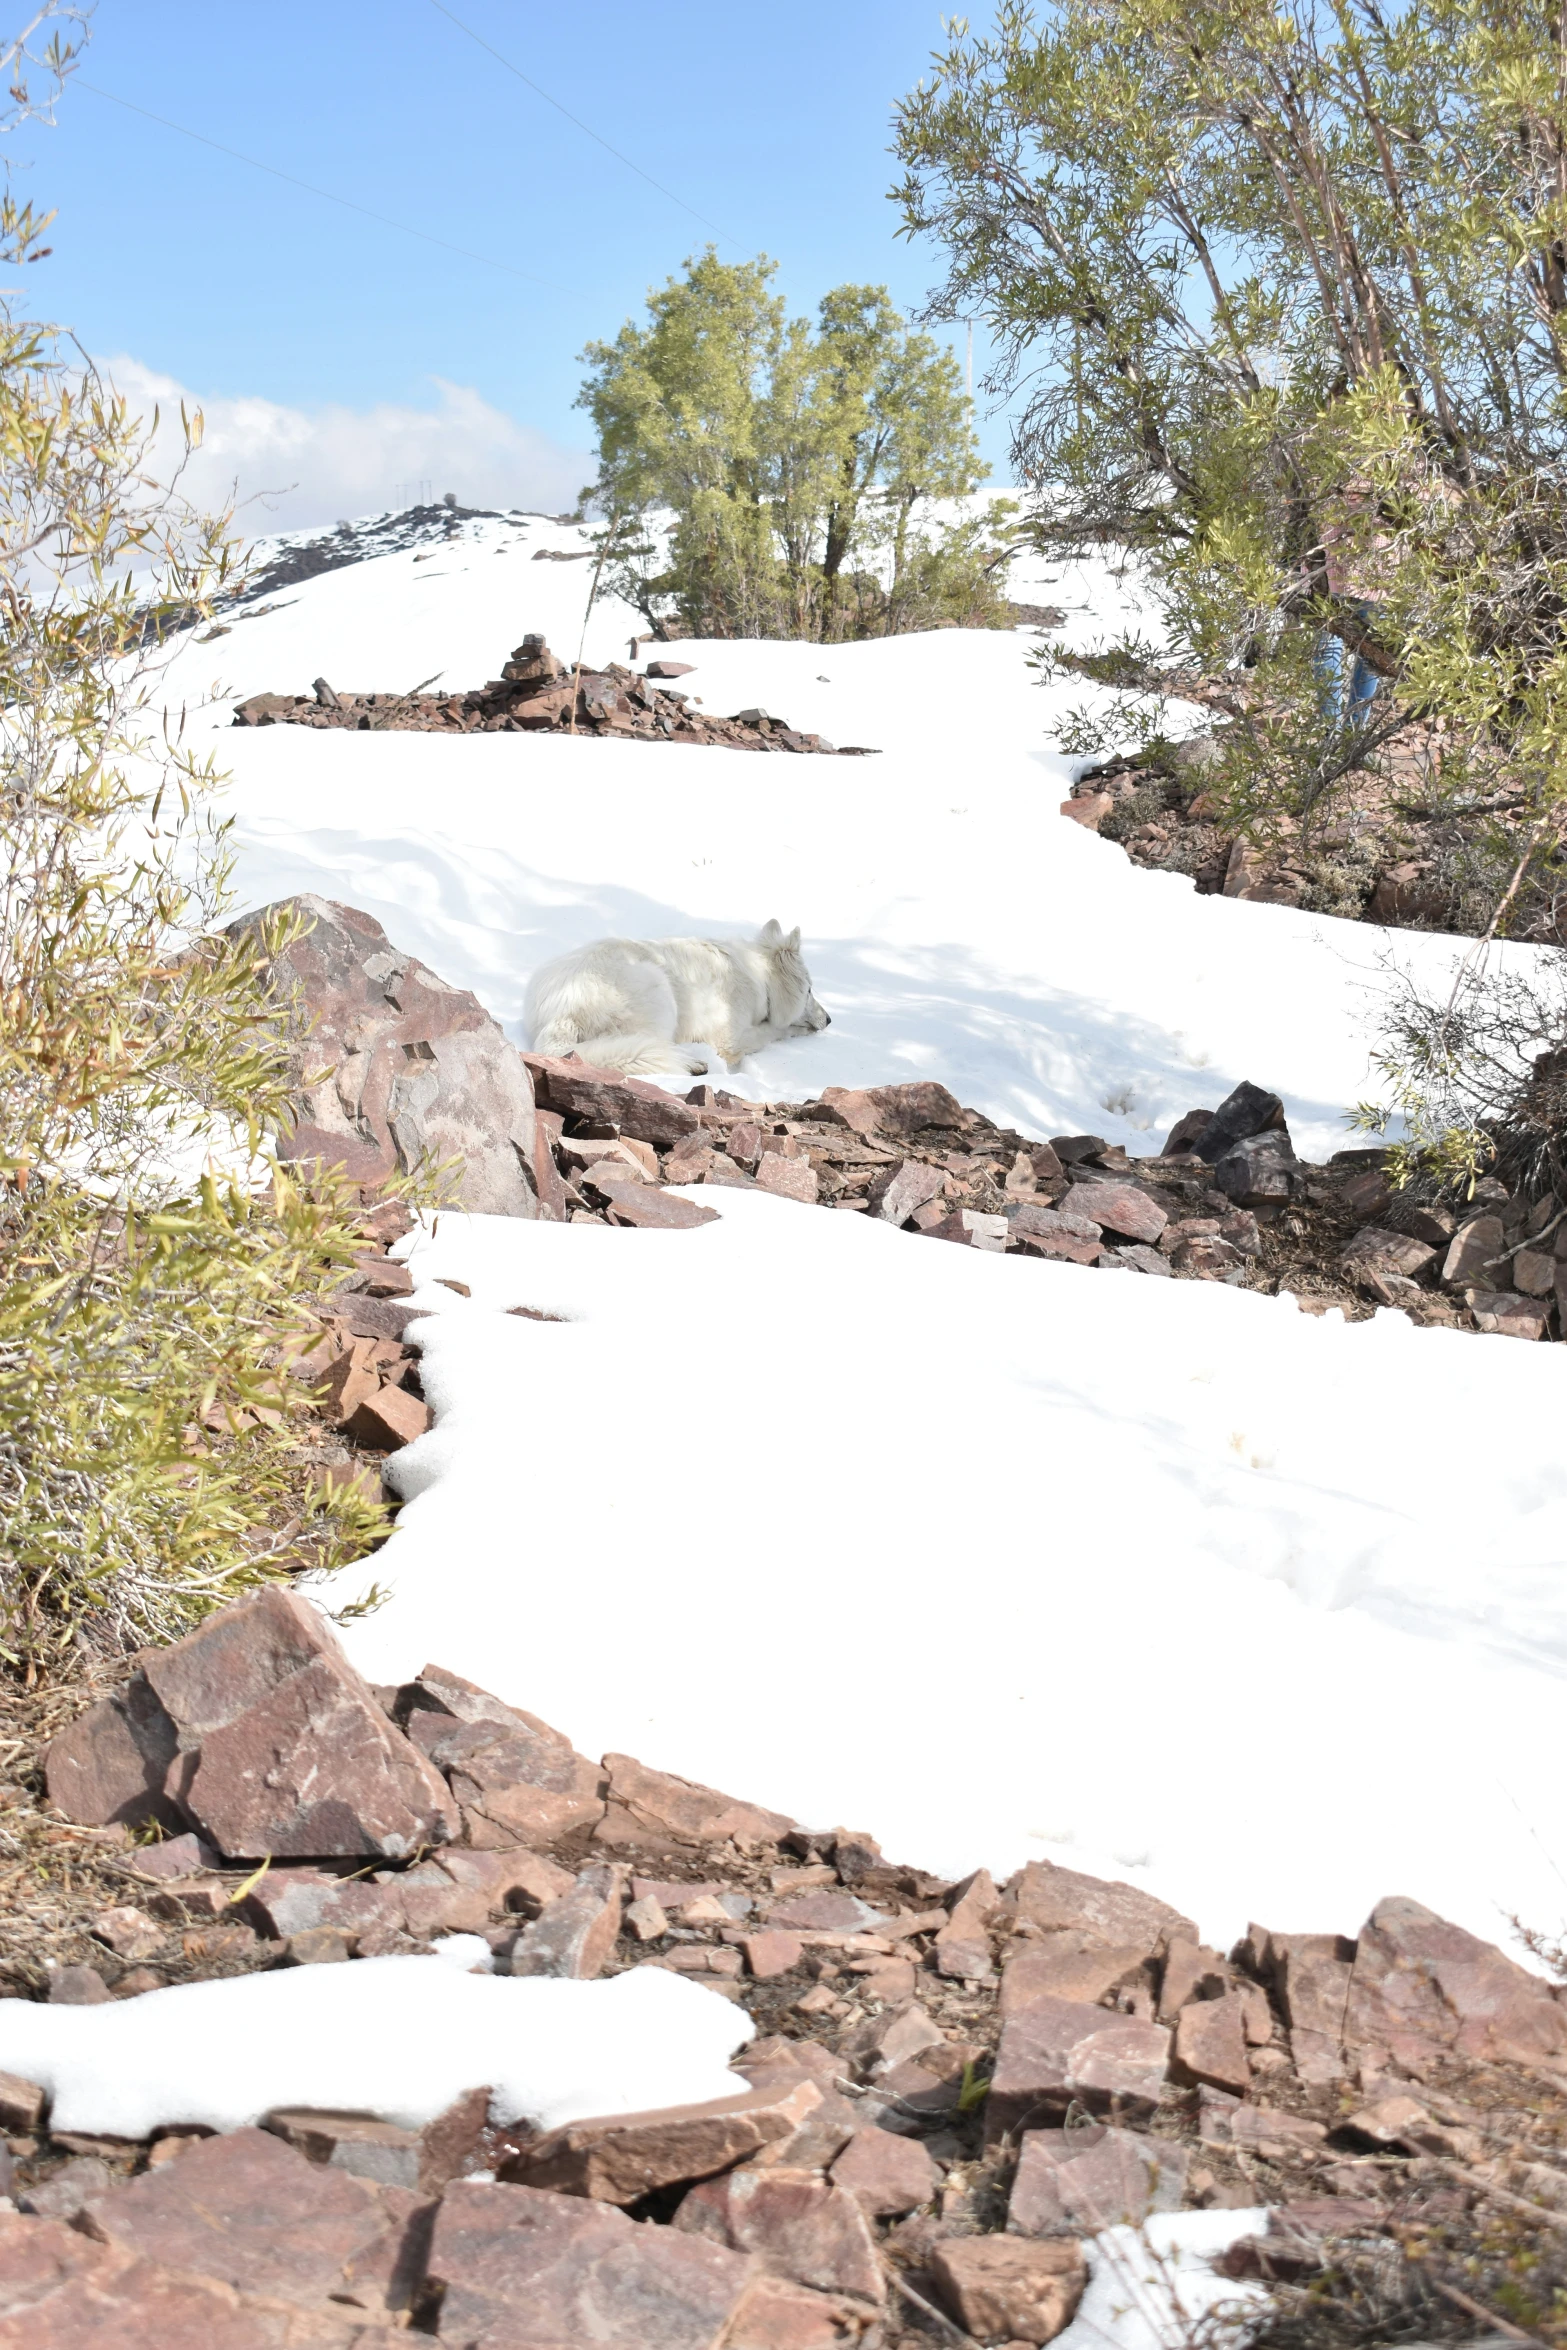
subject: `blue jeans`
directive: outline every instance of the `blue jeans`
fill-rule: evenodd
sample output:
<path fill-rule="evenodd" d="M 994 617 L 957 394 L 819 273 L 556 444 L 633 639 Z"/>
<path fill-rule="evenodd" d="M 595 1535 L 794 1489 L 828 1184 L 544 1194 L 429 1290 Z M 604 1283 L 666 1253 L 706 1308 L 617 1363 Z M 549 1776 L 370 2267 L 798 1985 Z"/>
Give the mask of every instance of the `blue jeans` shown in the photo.
<path fill-rule="evenodd" d="M 1360 655 L 1350 656 L 1340 637 L 1326 633 L 1319 638 L 1312 663 L 1319 683 L 1319 702 L 1325 719 L 1334 725 L 1342 721 L 1357 729 L 1366 723 L 1381 680 Z M 1369 623 L 1377 607 L 1368 601 L 1354 604 L 1350 608 L 1360 621 Z M 1345 691 L 1345 669 L 1349 669 L 1347 699 Z"/>

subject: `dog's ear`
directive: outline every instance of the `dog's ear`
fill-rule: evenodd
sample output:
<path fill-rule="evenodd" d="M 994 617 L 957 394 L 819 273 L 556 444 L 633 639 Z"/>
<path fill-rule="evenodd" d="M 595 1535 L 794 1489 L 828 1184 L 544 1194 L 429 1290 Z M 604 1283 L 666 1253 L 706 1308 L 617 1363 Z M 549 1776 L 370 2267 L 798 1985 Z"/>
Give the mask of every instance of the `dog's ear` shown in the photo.
<path fill-rule="evenodd" d="M 799 950 L 801 942 L 801 928 L 797 924 L 783 941 L 785 950 L 795 952 Z"/>
<path fill-rule="evenodd" d="M 769 919 L 764 925 L 758 936 L 758 945 L 769 948 L 776 948 L 783 942 L 783 934 L 780 926 L 776 919 Z"/>

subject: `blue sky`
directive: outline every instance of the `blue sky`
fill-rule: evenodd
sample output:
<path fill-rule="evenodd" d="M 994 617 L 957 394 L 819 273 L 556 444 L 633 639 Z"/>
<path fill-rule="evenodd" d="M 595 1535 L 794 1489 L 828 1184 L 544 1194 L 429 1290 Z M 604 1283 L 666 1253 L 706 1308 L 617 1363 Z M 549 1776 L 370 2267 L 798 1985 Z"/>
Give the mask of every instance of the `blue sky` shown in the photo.
<path fill-rule="evenodd" d="M 709 238 L 729 260 L 769 252 L 790 305 L 803 310 L 844 279 L 884 282 L 911 308 L 939 275 L 936 255 L 896 237 L 888 115 L 941 38 L 940 11 L 927 0 L 670 1 L 653 11 L 608 0 L 564 10 L 525 0 L 451 0 L 456 16 L 662 187 L 614 157 L 471 40 L 430 0 L 265 0 L 100 0 L 78 85 L 67 89 L 53 130 L 29 126 L 14 144 L 29 197 L 58 209 L 51 259 L 28 272 L 28 294 L 141 393 L 178 387 L 200 397 L 244 490 L 298 488 L 270 501 L 274 522 L 310 522 L 375 503 L 406 479 L 492 501 L 515 475 L 517 502 L 556 504 L 588 476 L 585 419 L 573 410 L 583 343 L 608 334 Z M 147 119 L 148 112 L 440 240 L 461 254 L 351 212 Z M 1006 479 L 1005 426 L 981 425 L 996 478 Z"/>

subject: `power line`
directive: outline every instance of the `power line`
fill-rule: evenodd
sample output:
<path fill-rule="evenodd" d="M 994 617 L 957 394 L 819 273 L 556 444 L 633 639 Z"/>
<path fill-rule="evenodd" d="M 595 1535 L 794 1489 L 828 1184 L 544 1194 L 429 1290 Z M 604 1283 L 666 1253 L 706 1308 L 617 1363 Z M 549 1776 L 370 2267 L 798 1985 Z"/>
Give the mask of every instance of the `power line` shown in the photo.
<path fill-rule="evenodd" d="M 553 291 L 551 283 L 505 263 L 458 246 L 427 232 L 390 218 L 332 192 L 320 189 L 278 168 L 225 145 L 84 80 L 79 74 L 72 74 L 72 87 L 86 90 L 185 137 L 276 178 L 319 199 L 328 201 L 405 235 L 410 236 L 467 259 Z"/>
<path fill-rule="evenodd" d="M 644 170 L 631 159 L 604 139 L 458 17 L 442 0 L 429 0 L 431 4 L 461 32 L 587 136 L 670 201 L 729 243 L 736 241 Z"/>

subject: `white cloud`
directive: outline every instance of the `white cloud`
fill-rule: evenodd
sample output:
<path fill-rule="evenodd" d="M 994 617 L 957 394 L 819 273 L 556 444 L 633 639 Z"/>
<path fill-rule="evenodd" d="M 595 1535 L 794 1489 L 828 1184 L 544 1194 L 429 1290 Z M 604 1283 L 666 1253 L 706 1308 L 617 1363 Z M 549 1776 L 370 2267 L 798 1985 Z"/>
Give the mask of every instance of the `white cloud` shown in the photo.
<path fill-rule="evenodd" d="M 312 527 L 416 501 L 425 483 L 436 500 L 451 490 L 463 505 L 566 511 L 594 470 L 589 453 L 569 449 L 496 409 L 471 388 L 432 378 L 439 404 L 423 409 L 383 402 L 363 411 L 337 405 L 295 409 L 258 397 L 202 399 L 185 386 L 126 355 L 105 363 L 104 372 L 128 400 L 149 419 L 155 406 L 163 416 L 156 456 L 172 459 L 169 419 L 177 432 L 179 404 L 204 412 L 205 437 L 181 484 L 193 501 L 207 509 L 238 501 L 237 526 L 248 536 Z"/>

